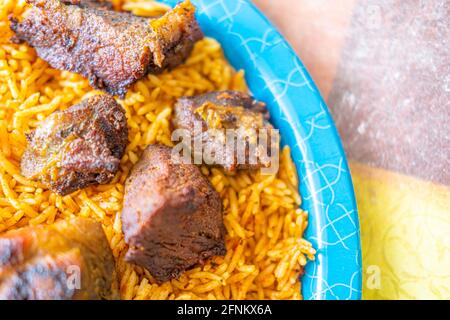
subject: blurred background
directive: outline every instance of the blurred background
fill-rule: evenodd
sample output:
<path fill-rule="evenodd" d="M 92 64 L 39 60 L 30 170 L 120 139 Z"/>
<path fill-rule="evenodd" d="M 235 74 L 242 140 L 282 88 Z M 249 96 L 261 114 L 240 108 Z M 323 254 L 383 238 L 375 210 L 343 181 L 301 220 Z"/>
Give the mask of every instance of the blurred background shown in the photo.
<path fill-rule="evenodd" d="M 449 54 L 450 24 L 450 1 L 444 0 L 254 0 L 257 6 L 278 26 L 302 59 L 319 88 L 333 115 L 350 162 L 360 216 L 363 251 L 363 298 L 371 299 L 450 299 L 450 58 Z"/>

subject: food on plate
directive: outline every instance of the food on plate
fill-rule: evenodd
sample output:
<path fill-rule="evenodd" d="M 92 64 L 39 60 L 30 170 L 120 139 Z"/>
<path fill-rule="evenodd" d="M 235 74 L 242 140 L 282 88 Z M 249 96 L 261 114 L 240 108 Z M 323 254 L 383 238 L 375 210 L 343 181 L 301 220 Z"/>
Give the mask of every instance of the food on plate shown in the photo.
<path fill-rule="evenodd" d="M 183 97 L 178 100 L 174 108 L 175 112 L 173 122 L 175 128 L 187 130 L 194 139 L 199 138 L 203 142 L 203 147 L 212 150 L 212 157 L 217 157 L 219 165 L 223 166 L 226 170 L 231 172 L 240 169 L 256 169 L 269 166 L 271 154 L 278 148 L 278 138 L 275 146 L 271 144 L 271 136 L 278 135 L 268 120 L 268 115 L 264 103 L 256 101 L 248 94 L 236 91 L 216 91 L 193 97 Z M 236 135 L 233 139 L 233 145 L 240 141 L 244 142 L 243 147 L 245 154 L 243 159 L 238 159 L 237 145 L 234 149 L 225 147 L 226 141 L 221 136 L 217 136 L 217 132 L 210 129 L 234 129 L 239 130 L 245 139 L 240 138 Z M 258 142 L 258 134 L 265 134 L 267 144 Z M 196 131 L 196 126 L 201 130 Z M 267 130 L 262 133 L 262 129 Z"/>
<path fill-rule="evenodd" d="M 23 227 L 54 228 L 55 221 L 67 220 L 70 225 L 73 217 L 86 217 L 100 222 L 113 256 L 121 299 L 301 299 L 301 275 L 308 260 L 314 259 L 314 249 L 303 237 L 308 221 L 308 214 L 299 208 L 302 199 L 298 193 L 298 177 L 287 146 L 280 153 L 279 171 L 262 174 L 262 170 L 236 170 L 230 173 L 220 166 L 199 165 L 199 170 L 215 191 L 210 204 L 212 209 L 221 204 L 223 218 L 215 220 L 216 225 L 223 221 L 226 252 L 224 256 L 216 254 L 182 270 L 177 278 L 161 281 L 154 277 L 147 268 L 128 262 L 126 257 L 130 247 L 125 240 L 124 231 L 132 233 L 121 218 L 123 211 L 139 199 L 159 201 L 166 212 L 177 200 L 163 201 L 153 198 L 153 189 L 146 198 L 138 187 L 134 188 L 135 198 L 125 195 L 130 201 L 124 202 L 127 180 L 148 146 L 162 144 L 175 148 L 171 136 L 174 130 L 175 104 L 180 97 L 197 96 L 217 91 L 248 92 L 243 71 L 235 71 L 226 59 L 219 43 L 212 38 L 205 38 L 195 43 L 192 51 L 183 64 L 156 74 L 149 73 L 128 87 L 128 91 L 124 98 L 116 101 L 124 108 L 118 113 L 127 115 L 118 124 L 121 129 L 113 132 L 118 147 L 112 151 L 114 158 L 120 159 L 114 178 L 105 184 L 92 183 L 77 191 L 63 195 L 48 189 L 47 179 L 24 177 L 21 173 L 20 163 L 31 146 L 26 137 L 33 130 L 40 131 L 42 124 L 48 123 L 51 150 L 56 150 L 61 139 L 54 136 L 55 128 L 51 121 L 56 120 L 55 114 L 67 112 L 74 122 L 66 131 L 78 133 L 78 123 L 97 125 L 87 119 L 100 114 L 85 106 L 86 116 L 71 112 L 72 106 L 98 94 L 90 85 L 86 75 L 55 69 L 39 57 L 39 53 L 26 42 L 10 42 L 15 33 L 11 30 L 7 17 L 12 15 L 19 21 L 26 21 L 36 7 L 24 1 L 6 0 L 0 7 L 0 238 Z M 114 0 L 114 7 L 147 16 L 158 16 L 165 7 L 152 1 Z M 68 7 L 87 9 L 95 0 L 64 0 Z M 94 145 L 106 139 L 102 125 L 92 132 Z M 77 262 L 72 253 L 65 253 L 53 265 L 66 266 L 64 261 Z M 107 76 L 121 75 L 114 66 L 116 60 L 109 60 Z M 96 164 L 107 171 L 119 162 L 114 160 Z M 178 257 L 184 265 L 184 254 L 181 250 Z M 109 11 L 102 8 L 104 17 L 110 17 Z M 172 226 L 166 226 L 164 232 L 173 232 Z M 37 159 L 45 161 L 36 149 Z M 96 166 L 88 162 L 90 170 Z M 141 242 L 140 233 L 134 233 Z M 191 182 L 185 184 L 196 189 Z M 83 173 L 85 169 L 81 168 L 76 172 Z M 234 113 L 247 116 L 246 112 Z M 128 146 L 125 139 L 128 130 Z"/>
<path fill-rule="evenodd" d="M 112 10 L 113 9 L 113 5 L 111 1 L 107 0 L 60 0 L 62 3 L 72 5 L 76 5 L 82 7 L 87 7 L 100 8 Z"/>
<path fill-rule="evenodd" d="M 63 300 L 72 299 L 76 300 L 85 299 L 119 299 L 113 257 L 101 225 L 93 220 L 84 218 L 76 218 L 69 220 L 62 220 L 51 225 L 28 227 L 8 232 L 0 236 L 0 299 L 17 300 L 47 300 L 54 299 Z"/>
<path fill-rule="evenodd" d="M 128 140 L 128 134 L 126 118 L 124 109 L 109 95 L 94 95 L 63 111 L 56 111 L 49 116 L 33 131 L 27 135 L 28 145 L 21 160 L 21 173 L 29 179 L 39 180 L 53 191 L 60 195 L 65 195 L 93 184 L 104 184 L 110 182 L 118 170 L 120 161 L 124 153 Z"/>
<path fill-rule="evenodd" d="M 11 28 L 15 33 L 14 41 L 24 41 L 36 49 L 38 55 L 55 68 L 79 73 L 89 79 L 91 86 L 104 90 L 114 95 L 124 96 L 129 86 L 149 73 L 157 73 L 167 68 L 172 68 L 182 63 L 192 50 L 194 43 L 203 36 L 195 17 L 195 7 L 188 1 L 180 4 L 160 18 L 152 19 L 135 16 L 127 12 L 118 12 L 101 8 L 96 5 L 67 5 L 57 0 L 27 0 L 34 5 L 21 21 L 11 16 Z M 80 3 L 89 2 L 94 1 L 80 1 Z"/>
<path fill-rule="evenodd" d="M 218 255 L 225 255 L 226 251 L 221 199 L 210 183 L 201 173 L 199 168 L 192 164 L 182 164 L 178 155 L 172 153 L 172 148 L 161 145 L 150 145 L 145 150 L 140 159 L 133 168 L 127 180 L 125 188 L 124 206 L 121 217 L 125 240 L 129 247 L 125 256 L 126 260 L 146 268 L 159 283 L 178 278 L 182 272 L 198 264 L 204 264 L 208 258 Z"/>

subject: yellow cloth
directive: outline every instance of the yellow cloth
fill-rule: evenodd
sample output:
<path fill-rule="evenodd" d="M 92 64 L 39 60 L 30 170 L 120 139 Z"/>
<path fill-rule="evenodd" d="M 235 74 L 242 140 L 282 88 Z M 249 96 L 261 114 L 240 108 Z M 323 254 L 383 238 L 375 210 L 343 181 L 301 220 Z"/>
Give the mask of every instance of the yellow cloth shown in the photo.
<path fill-rule="evenodd" d="M 353 162 L 351 167 L 361 223 L 361 228 L 363 259 L 363 299 L 450 299 L 450 188 L 384 170 L 374 168 Z"/>

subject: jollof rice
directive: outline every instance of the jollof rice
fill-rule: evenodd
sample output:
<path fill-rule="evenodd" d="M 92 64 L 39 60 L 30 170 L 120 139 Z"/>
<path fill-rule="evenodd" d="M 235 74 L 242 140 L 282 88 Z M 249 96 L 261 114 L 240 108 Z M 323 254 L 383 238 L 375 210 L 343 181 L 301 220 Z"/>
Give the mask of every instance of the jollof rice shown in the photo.
<path fill-rule="evenodd" d="M 87 80 L 76 74 L 53 69 L 45 62 L 37 57 L 35 51 L 26 44 L 12 44 L 9 40 L 12 35 L 7 17 L 11 13 L 20 16 L 28 6 L 24 0 L 3 0 L 0 4 L 0 232 L 28 225 L 51 224 L 57 220 L 77 216 L 91 217 L 101 221 L 115 258 L 122 299 L 301 299 L 299 276 L 308 259 L 313 259 L 315 253 L 309 242 L 303 239 L 303 233 L 307 225 L 307 213 L 298 208 L 302 200 L 298 193 L 298 179 L 288 146 L 284 148 L 280 157 L 280 169 L 276 175 L 262 175 L 257 172 L 242 172 L 227 175 L 222 169 L 202 167 L 202 171 L 220 194 L 223 201 L 225 226 L 228 232 L 226 239 L 228 252 L 226 256 L 213 258 L 206 264 L 185 272 L 180 278 L 158 285 L 146 270 L 125 262 L 123 258 L 126 247 L 121 229 L 120 213 L 124 194 L 124 181 L 146 145 L 157 143 L 171 145 L 171 118 L 175 101 L 179 96 L 201 94 L 209 91 L 229 89 L 247 91 L 243 71 L 236 72 L 225 59 L 220 44 L 214 40 L 207 38 L 197 43 L 192 54 L 184 65 L 160 75 L 149 75 L 134 85 L 123 100 L 118 100 L 126 110 L 129 129 L 129 143 L 119 171 L 111 183 L 87 188 L 63 197 L 53 193 L 37 182 L 26 180 L 20 173 L 19 164 L 26 145 L 25 133 L 34 128 L 53 111 L 64 109 L 97 92 L 90 87 Z M 114 0 L 115 7 L 148 16 L 160 14 L 168 8 L 149 0 Z"/>

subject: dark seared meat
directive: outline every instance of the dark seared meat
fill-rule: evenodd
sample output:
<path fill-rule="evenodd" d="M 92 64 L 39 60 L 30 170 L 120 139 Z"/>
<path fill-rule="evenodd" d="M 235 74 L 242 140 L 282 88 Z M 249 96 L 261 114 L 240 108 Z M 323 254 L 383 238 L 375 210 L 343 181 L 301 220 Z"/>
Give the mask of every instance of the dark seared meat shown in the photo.
<path fill-rule="evenodd" d="M 82 7 L 86 7 L 99 8 L 111 10 L 113 9 L 113 7 L 112 3 L 108 0 L 60 0 L 62 3 L 70 5 L 76 5 Z"/>
<path fill-rule="evenodd" d="M 21 164 L 21 171 L 24 176 L 30 179 L 39 179 L 53 191 L 61 195 L 65 195 L 82 188 L 95 184 L 103 184 L 108 183 L 119 169 L 120 160 L 124 153 L 128 140 L 128 132 L 125 111 L 110 95 L 96 95 L 84 100 L 80 103 L 71 107 L 64 111 L 55 112 L 45 119 L 36 130 L 27 135 L 29 144 L 22 157 Z"/>
<path fill-rule="evenodd" d="M 8 232 L 0 236 L 0 300 L 15 300 L 92 299 L 118 299 L 114 260 L 101 224 L 92 220 L 83 218 L 77 218 L 67 221 L 61 221 L 51 225 L 24 228 Z"/>
<path fill-rule="evenodd" d="M 127 180 L 125 190 L 124 207 L 122 213 L 122 226 L 126 242 L 129 246 L 126 256 L 126 260 L 146 268 L 158 282 L 163 282 L 179 276 L 181 272 L 192 267 L 198 263 L 202 263 L 211 256 L 226 254 L 224 238 L 225 231 L 223 221 L 221 199 L 217 193 L 195 165 L 177 163 L 183 160 L 178 156 L 171 157 L 171 148 L 158 145 L 150 145 L 145 150 L 140 160 L 133 168 Z"/>
<path fill-rule="evenodd" d="M 195 17 L 195 9 L 188 0 L 157 19 L 138 17 L 126 12 L 117 12 L 100 8 L 96 5 L 66 5 L 57 0 L 27 0 L 35 5 L 21 22 L 11 16 L 11 29 L 17 34 L 13 40 L 25 41 L 35 48 L 39 56 L 55 68 L 79 73 L 88 78 L 93 87 L 105 90 L 111 94 L 124 96 L 129 85 L 140 79 L 148 73 L 156 73 L 176 66 L 183 62 L 190 53 L 195 42 L 203 37 Z M 77 2 L 77 0 L 66 0 L 72 2 Z M 81 4 L 88 0 L 80 0 Z"/>
<path fill-rule="evenodd" d="M 183 97 L 178 100 L 175 106 L 175 113 L 173 124 L 175 128 L 187 130 L 193 138 L 201 140 L 203 145 L 203 151 L 207 148 L 212 151 L 212 157 L 218 159 L 216 165 L 220 165 L 230 172 L 240 169 L 256 169 L 269 166 L 271 153 L 278 147 L 278 143 L 271 144 L 271 136 L 278 138 L 278 134 L 268 120 L 268 115 L 264 103 L 256 101 L 248 94 L 232 91 L 219 91 L 193 97 Z M 234 149 L 226 148 L 224 140 L 212 134 L 211 130 L 226 132 L 225 129 L 234 129 L 243 134 L 244 139 L 237 138 L 233 143 Z M 258 136 L 262 129 L 267 130 L 267 141 L 268 145 L 266 149 L 261 148 L 262 143 L 258 144 Z M 242 143 L 245 154 L 239 159 L 237 155 L 237 140 Z M 254 153 L 250 158 L 250 152 Z M 251 146 L 255 148 L 252 152 Z"/>

